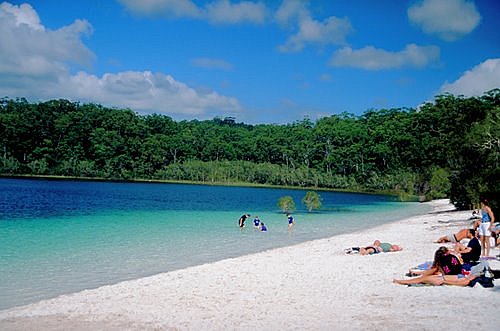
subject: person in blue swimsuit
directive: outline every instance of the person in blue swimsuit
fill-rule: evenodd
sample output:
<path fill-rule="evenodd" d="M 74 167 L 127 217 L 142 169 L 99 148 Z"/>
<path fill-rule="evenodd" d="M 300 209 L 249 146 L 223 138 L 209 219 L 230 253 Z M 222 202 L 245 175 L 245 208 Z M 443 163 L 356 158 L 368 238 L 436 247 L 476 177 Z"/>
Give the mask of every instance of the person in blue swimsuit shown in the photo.
<path fill-rule="evenodd" d="M 294 218 L 290 215 L 292 214 L 287 214 L 288 224 L 288 230 L 291 230 L 294 225 Z"/>
<path fill-rule="evenodd" d="M 255 216 L 254 221 L 253 219 L 254 226 L 255 228 L 259 228 L 259 227 L 261 223 L 261 222 L 258 216 Z"/>
<path fill-rule="evenodd" d="M 259 227 L 261 232 L 267 232 L 267 229 L 266 225 L 262 222 L 260 222 L 260 226 Z"/>
<path fill-rule="evenodd" d="M 490 241 L 491 231 L 494 226 L 495 217 L 490 207 L 489 208 L 489 203 L 487 199 L 481 198 L 481 223 L 478 228 L 482 249 L 482 256 L 489 257 L 490 251 Z"/>

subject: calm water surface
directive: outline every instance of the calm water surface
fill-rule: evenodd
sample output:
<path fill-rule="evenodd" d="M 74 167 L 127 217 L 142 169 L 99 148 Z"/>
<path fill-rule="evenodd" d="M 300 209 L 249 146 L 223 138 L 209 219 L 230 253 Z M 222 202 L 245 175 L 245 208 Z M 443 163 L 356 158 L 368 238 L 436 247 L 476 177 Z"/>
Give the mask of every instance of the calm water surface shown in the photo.
<path fill-rule="evenodd" d="M 417 203 L 400 203 L 387 196 L 348 193 L 320 192 L 324 207 L 318 212 L 308 213 L 300 203 L 306 191 L 298 190 L 170 184 L 90 182 L 16 179 L 0 179 L 0 309 L 29 303 L 63 294 L 205 263 L 353 231 L 426 212 L 428 207 Z M 298 209 L 294 214 L 297 223 L 292 234 L 288 234 L 286 217 L 276 207 L 277 200 L 284 195 L 292 196 Z M 270 230 L 266 233 L 255 231 L 250 219 L 242 232 L 237 224 L 240 215 L 247 212 L 260 217 Z"/>

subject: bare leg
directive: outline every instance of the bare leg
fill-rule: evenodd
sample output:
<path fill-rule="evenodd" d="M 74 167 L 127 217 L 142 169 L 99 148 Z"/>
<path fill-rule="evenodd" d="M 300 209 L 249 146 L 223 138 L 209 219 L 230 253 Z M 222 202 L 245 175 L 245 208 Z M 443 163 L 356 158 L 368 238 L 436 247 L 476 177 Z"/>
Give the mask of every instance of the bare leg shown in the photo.
<path fill-rule="evenodd" d="M 475 276 L 471 276 L 467 278 L 467 277 L 462 278 L 458 278 L 458 276 L 454 275 L 448 275 L 443 277 L 444 279 L 444 284 L 448 285 L 463 286 L 467 286 L 471 280 L 475 279 L 477 277 Z"/>
<path fill-rule="evenodd" d="M 486 239 L 485 241 L 485 236 L 481 235 L 480 237 L 481 245 L 481 256 L 485 256 L 485 248 L 486 242 L 485 244 Z"/>
<path fill-rule="evenodd" d="M 426 275 L 415 278 L 399 280 L 394 279 L 393 282 L 399 284 L 405 285 L 418 284 L 441 285 L 443 284 L 443 277 L 439 275 Z"/>
<path fill-rule="evenodd" d="M 444 237 L 440 237 L 436 242 L 437 243 L 445 243 L 450 241 L 448 239 L 447 236 L 442 236 Z"/>

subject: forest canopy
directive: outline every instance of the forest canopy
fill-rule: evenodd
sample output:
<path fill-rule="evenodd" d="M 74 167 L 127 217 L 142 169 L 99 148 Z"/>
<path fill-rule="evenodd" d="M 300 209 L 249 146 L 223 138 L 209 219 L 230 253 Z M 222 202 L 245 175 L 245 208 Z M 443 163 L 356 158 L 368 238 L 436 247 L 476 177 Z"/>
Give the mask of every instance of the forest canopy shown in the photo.
<path fill-rule="evenodd" d="M 402 197 L 418 196 L 424 199 L 449 197 L 458 208 L 470 208 L 482 195 L 490 199 L 494 208 L 498 208 L 500 136 L 500 89 L 494 89 L 479 97 L 440 95 L 416 109 L 405 108 L 369 110 L 359 116 L 347 113 L 329 116 L 313 121 L 307 119 L 287 124 L 265 124 L 251 125 L 237 122 L 231 117 L 208 120 L 175 121 L 170 117 L 156 114 L 140 115 L 129 109 L 117 109 L 95 104 L 84 104 L 62 100 L 32 103 L 24 99 L 0 99 L 0 175 L 50 175 L 128 180 L 175 180 L 226 183 L 247 183 L 397 193 Z"/>

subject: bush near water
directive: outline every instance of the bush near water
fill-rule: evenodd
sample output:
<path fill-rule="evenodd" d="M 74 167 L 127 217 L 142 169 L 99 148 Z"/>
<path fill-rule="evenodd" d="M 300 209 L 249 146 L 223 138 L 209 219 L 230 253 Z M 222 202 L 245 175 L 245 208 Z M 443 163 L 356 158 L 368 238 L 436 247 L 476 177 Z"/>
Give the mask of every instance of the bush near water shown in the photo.
<path fill-rule="evenodd" d="M 129 109 L 108 108 L 97 104 L 84 104 L 62 100 L 32 103 L 24 99 L 0 99 L 0 173 L 4 175 L 46 175 L 131 180 L 177 180 L 210 183 L 243 183 L 396 193 L 403 199 L 420 196 L 422 200 L 449 197 L 459 209 L 469 208 L 483 195 L 491 199 L 493 209 L 498 208 L 500 145 L 500 89 L 495 89 L 477 97 L 441 95 L 415 109 L 405 108 L 370 110 L 359 116 L 347 113 L 321 118 L 313 122 L 308 118 L 289 124 L 265 124 L 251 125 L 237 122 L 231 117 L 208 120 L 175 121 L 169 117 L 156 114 L 140 115 Z"/>

